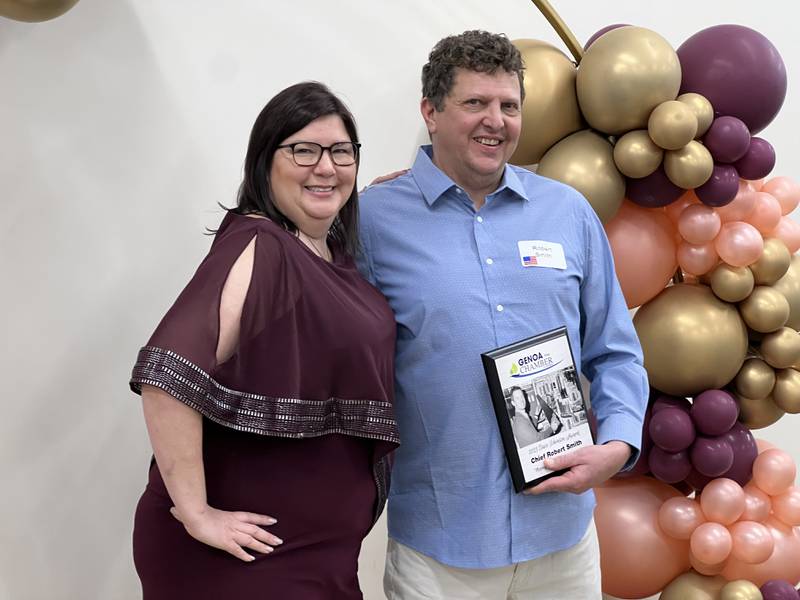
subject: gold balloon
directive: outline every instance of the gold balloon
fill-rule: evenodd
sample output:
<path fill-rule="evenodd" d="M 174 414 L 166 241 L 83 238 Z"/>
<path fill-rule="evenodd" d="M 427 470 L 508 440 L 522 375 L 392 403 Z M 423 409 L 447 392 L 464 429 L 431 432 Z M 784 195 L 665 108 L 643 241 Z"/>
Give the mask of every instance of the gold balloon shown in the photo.
<path fill-rule="evenodd" d="M 783 277 L 787 272 L 791 263 L 791 255 L 785 244 L 779 238 L 766 238 L 764 241 L 764 247 L 761 257 L 754 263 L 748 266 L 754 275 L 755 283 L 759 285 L 769 285 L 773 284 Z"/>
<path fill-rule="evenodd" d="M 714 161 L 710 153 L 702 143 L 693 140 L 678 150 L 670 150 L 665 153 L 664 164 L 666 174 L 670 181 L 679 187 L 686 189 L 696 188 L 707 182 L 713 171 Z"/>
<path fill-rule="evenodd" d="M 776 406 L 787 413 L 792 414 L 796 414 L 800 413 L 800 372 L 794 369 L 784 369 L 777 372 L 775 385 L 773 391 L 772 397 Z"/>
<path fill-rule="evenodd" d="M 682 94 L 677 97 L 677 101 L 684 103 L 692 110 L 697 120 L 698 126 L 695 136 L 697 138 L 701 137 L 707 131 L 714 119 L 714 112 L 713 107 L 710 102 L 703 96 L 699 94 L 690 92 Z"/>
<path fill-rule="evenodd" d="M 740 408 L 739 421 L 749 429 L 758 429 L 766 427 L 775 423 L 784 415 L 784 411 L 776 406 L 771 395 L 761 399 L 752 399 L 738 394 L 734 394 Z"/>
<path fill-rule="evenodd" d="M 758 586 L 747 580 L 742 579 L 729 582 L 720 590 L 719 600 L 763 600 L 763 596 Z"/>
<path fill-rule="evenodd" d="M 521 39 L 513 42 L 522 55 L 525 67 L 525 76 L 524 80 L 525 98 L 522 108 L 522 133 L 517 147 L 510 159 L 511 164 L 526 165 L 538 163 L 543 154 L 555 143 L 584 126 L 578 105 L 575 84 L 577 69 L 573 62 L 563 53 L 552 45 L 539 40 Z"/>
<path fill-rule="evenodd" d="M 776 380 L 775 370 L 765 362 L 758 358 L 752 357 L 745 360 L 734 381 L 735 389 L 741 395 L 753 399 L 762 399 L 767 397 L 772 391 Z"/>
<path fill-rule="evenodd" d="M 0 16 L 20 21 L 29 22 L 41 22 L 53 19 L 63 14 L 77 4 L 78 0 L 0 0 Z"/>
<path fill-rule="evenodd" d="M 789 303 L 781 293 L 771 287 L 763 286 L 756 286 L 750 296 L 739 304 L 739 311 L 748 327 L 762 333 L 770 333 L 784 326 L 788 319 L 790 311 Z"/>
<path fill-rule="evenodd" d="M 678 576 L 671 583 L 666 586 L 659 597 L 659 600 L 717 600 L 719 591 L 727 582 L 722 576 L 704 576 L 692 570 Z"/>
<path fill-rule="evenodd" d="M 552 178 L 572 186 L 584 195 L 596 212 L 602 222 L 608 221 L 616 214 L 624 198 L 625 180 L 615 166 L 612 146 L 606 139 L 589 130 L 584 130 L 572 134 L 556 144 L 542 157 L 537 170 L 538 175 Z"/>
<path fill-rule="evenodd" d="M 787 273 L 771 287 L 785 296 L 790 306 L 790 315 L 786 325 L 800 331 L 800 254 L 793 256 Z"/>
<path fill-rule="evenodd" d="M 648 120 L 648 133 L 655 144 L 666 150 L 678 150 L 694 139 L 698 127 L 697 118 L 689 106 L 675 100 L 670 100 L 661 103 L 653 110 Z"/>
<path fill-rule="evenodd" d="M 712 291 L 721 299 L 730 302 L 738 302 L 748 297 L 752 292 L 754 288 L 754 277 L 751 271 L 746 267 L 736 267 L 723 263 L 713 270 L 709 276 L 709 280 Z"/>
<path fill-rule="evenodd" d="M 736 376 L 744 361 L 747 349 L 746 329 L 734 305 L 719 300 L 708 287 L 696 284 L 677 284 L 667 288 L 652 300 L 640 307 L 633 319 L 643 350 L 645 366 L 652 387 L 668 394 L 679 396 L 692 396 L 707 389 L 722 388 Z"/>
<path fill-rule="evenodd" d="M 681 68 L 676 52 L 664 38 L 656 32 L 639 27 L 628 26 L 611 30 L 596 40 L 586 51 L 579 66 L 576 84 L 579 103 L 584 117 L 593 128 L 606 133 L 617 135 L 636 129 L 646 128 L 649 117 L 654 108 L 665 101 L 674 100 L 679 91 L 681 79 Z"/>
<path fill-rule="evenodd" d="M 613 155 L 615 163 L 621 172 L 628 177 L 635 178 L 643 178 L 653 173 L 661 163 L 664 154 L 663 150 L 654 144 L 646 130 L 635 130 L 626 134 L 619 139 L 614 146 Z"/>
<path fill-rule="evenodd" d="M 800 360 L 800 333 L 789 327 L 783 327 L 775 332 L 765 335 L 761 341 L 760 352 L 764 360 L 772 367 L 780 369 L 789 368 Z"/>

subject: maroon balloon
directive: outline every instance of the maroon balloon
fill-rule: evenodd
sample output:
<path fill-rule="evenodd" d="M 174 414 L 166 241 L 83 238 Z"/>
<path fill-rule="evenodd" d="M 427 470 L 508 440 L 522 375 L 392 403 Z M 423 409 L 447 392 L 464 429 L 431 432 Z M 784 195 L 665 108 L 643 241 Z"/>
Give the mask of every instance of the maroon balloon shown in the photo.
<path fill-rule="evenodd" d="M 699 492 L 711 481 L 715 478 L 709 477 L 698 472 L 694 467 L 686 479 L 686 483 L 691 486 L 695 490 Z"/>
<path fill-rule="evenodd" d="M 749 148 L 751 136 L 744 122 L 733 116 L 721 116 L 714 120 L 705 135 L 703 142 L 715 161 L 721 163 L 733 163 L 743 157 Z"/>
<path fill-rule="evenodd" d="M 785 580 L 773 579 L 764 583 L 760 589 L 763 599 L 764 600 L 796 600 L 799 594 L 792 584 Z"/>
<path fill-rule="evenodd" d="M 673 202 L 683 194 L 684 190 L 670 181 L 666 174 L 662 165 L 650 175 L 642 178 L 626 178 L 626 196 L 633 202 L 645 208 L 656 208 L 665 206 Z M 738 190 L 738 179 L 737 181 L 737 192 Z"/>
<path fill-rule="evenodd" d="M 734 165 L 740 177 L 750 180 L 757 180 L 765 177 L 773 170 L 776 160 L 775 150 L 772 145 L 767 141 L 762 138 L 753 137 L 747 151 L 744 156 L 735 162 Z"/>
<path fill-rule="evenodd" d="M 691 403 L 685 398 L 666 395 L 661 395 L 654 401 L 651 411 L 655 413 L 667 407 L 674 407 L 679 408 L 687 412 L 691 409 Z"/>
<path fill-rule="evenodd" d="M 651 473 L 658 479 L 666 483 L 673 484 L 682 481 L 690 474 L 692 467 L 688 454 L 686 450 L 674 453 L 667 452 L 656 446 L 650 451 L 648 462 Z"/>
<path fill-rule="evenodd" d="M 695 470 L 702 474 L 713 478 L 718 477 L 730 469 L 733 464 L 733 450 L 729 443 L 722 437 L 712 437 L 698 436 L 690 450 L 690 459 Z"/>
<path fill-rule="evenodd" d="M 703 434 L 710 436 L 717 436 L 727 433 L 737 421 L 738 415 L 738 405 L 732 395 L 722 390 L 712 389 L 701 393 L 694 399 L 691 410 L 691 417 L 698 431 Z"/>
<path fill-rule="evenodd" d="M 739 189 L 739 175 L 735 167 L 731 165 L 715 164 L 713 170 L 712 174 L 708 181 L 695 189 L 695 193 L 700 200 L 705 204 L 712 207 L 720 207 L 729 204 L 735 197 Z"/>
<path fill-rule="evenodd" d="M 726 24 L 707 28 L 690 37 L 677 49 L 682 71 L 682 81 L 680 93 L 695 92 L 705 96 L 711 103 L 717 115 L 730 115 L 741 119 L 753 135 L 765 128 L 778 113 L 784 101 L 787 88 L 787 74 L 782 58 L 773 44 L 759 32 L 741 25 Z"/>
<path fill-rule="evenodd" d="M 730 445 L 733 450 L 734 458 L 732 466 L 722 476 L 733 480 L 743 486 L 750 482 L 752 478 L 752 469 L 753 463 L 758 455 L 758 450 L 757 445 L 753 436 L 749 429 L 737 421 L 729 431 L 723 437 Z"/>
<path fill-rule="evenodd" d="M 678 452 L 689 447 L 695 439 L 696 434 L 694 425 L 689 414 L 680 408 L 670 407 L 665 407 L 653 415 L 649 427 L 649 433 L 655 445 L 668 452 Z"/>
<path fill-rule="evenodd" d="M 631 26 L 628 24 L 612 24 L 602 28 L 593 34 L 587 41 L 584 46 L 584 50 L 588 49 L 590 45 L 600 37 L 606 33 L 612 30 L 622 27 Z"/>

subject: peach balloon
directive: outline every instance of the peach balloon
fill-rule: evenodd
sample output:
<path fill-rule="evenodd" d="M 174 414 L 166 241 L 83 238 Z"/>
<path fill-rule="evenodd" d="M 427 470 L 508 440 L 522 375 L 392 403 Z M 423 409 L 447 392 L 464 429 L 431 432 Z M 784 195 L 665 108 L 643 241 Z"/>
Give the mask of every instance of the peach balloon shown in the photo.
<path fill-rule="evenodd" d="M 763 452 L 768 449 L 775 448 L 777 447 L 774 444 L 764 439 L 760 438 L 755 438 L 755 440 L 759 454 Z"/>
<path fill-rule="evenodd" d="M 800 184 L 788 177 L 784 176 L 780 176 L 772 179 L 764 184 L 761 190 L 774 196 L 781 206 L 781 211 L 782 215 L 787 215 L 795 209 L 800 201 Z"/>
<path fill-rule="evenodd" d="M 596 500 L 595 519 L 600 546 L 602 581 L 602 588 L 605 593 L 622 598 L 641 598 L 658 593 L 673 579 L 689 568 L 689 542 L 667 536 L 658 524 L 658 512 L 664 501 L 681 495 L 678 491 L 666 484 L 652 478 L 636 477 L 623 480 L 610 480 L 595 489 Z"/>
<path fill-rule="evenodd" d="M 746 180 L 740 180 L 739 185 L 739 189 L 733 201 L 724 206 L 715 208 L 716 211 L 722 222 L 735 221 L 745 221 L 752 211 L 754 206 L 755 200 L 754 189 Z"/>
<path fill-rule="evenodd" d="M 667 285 L 677 268 L 675 236 L 675 230 L 672 223 L 663 211 L 655 211 L 637 206 L 626 199 L 618 212 L 605 226 L 609 241 L 614 257 L 616 273 L 629 309 L 638 306 L 653 298 Z"/>
<path fill-rule="evenodd" d="M 739 560 L 732 556 L 727 562 L 721 574 L 728 580 L 746 579 L 760 586 L 770 579 L 781 579 L 789 581 L 792 585 L 796 585 L 800 580 L 800 528 L 792 528 L 773 518 L 769 518 L 765 524 L 773 539 L 774 545 L 773 552 L 767 560 L 758 564 L 749 564 Z"/>
<path fill-rule="evenodd" d="M 794 483 L 796 475 L 796 466 L 791 456 L 786 452 L 777 448 L 772 448 L 760 453 L 756 458 L 753 464 L 753 482 L 763 491 L 771 496 L 775 496 L 786 492 Z"/>
<path fill-rule="evenodd" d="M 780 206 L 777 200 L 772 196 L 764 192 L 755 192 L 755 201 L 753 211 L 745 220 L 762 232 L 766 233 L 775 229 L 780 221 L 781 217 Z"/>
<path fill-rule="evenodd" d="M 740 518 L 741 520 L 762 522 L 767 519 L 771 511 L 772 502 L 769 496 L 755 485 L 751 483 L 743 488 L 745 496 L 745 508 Z"/>
<path fill-rule="evenodd" d="M 713 480 L 704 487 L 700 497 L 700 505 L 706 520 L 726 525 L 733 523 L 739 519 L 745 508 L 745 493 L 740 485 L 731 479 L 722 477 Z"/>
<path fill-rule="evenodd" d="M 775 516 L 788 526 L 796 526 L 800 525 L 800 487 L 792 486 L 786 491 L 772 498 L 772 509 Z"/>
<path fill-rule="evenodd" d="M 759 259 L 763 250 L 763 238 L 757 229 L 748 223 L 737 221 L 731 221 L 723 224 L 718 235 L 715 240 L 715 247 L 721 259 L 728 264 L 734 266 L 748 266 Z"/>
<path fill-rule="evenodd" d="M 666 534 L 677 539 L 688 540 L 695 529 L 705 521 L 700 505 L 694 500 L 683 497 L 677 497 L 666 500 L 659 510 L 658 517 L 659 524 Z"/>
<path fill-rule="evenodd" d="M 678 230 L 681 235 L 687 242 L 697 245 L 706 243 L 712 241 L 719 232 L 721 225 L 721 221 L 719 216 L 714 209 L 703 204 L 693 204 L 685 208 L 678 219 Z"/>
<path fill-rule="evenodd" d="M 689 562 L 691 566 L 696 572 L 706 576 L 714 576 L 719 574 L 723 571 L 727 561 L 722 561 L 715 564 L 708 564 L 701 561 L 693 554 L 690 552 Z"/>
<path fill-rule="evenodd" d="M 665 213 L 672 222 L 677 223 L 683 211 L 689 206 L 696 204 L 700 204 L 700 201 L 691 189 L 665 207 Z"/>
<path fill-rule="evenodd" d="M 719 258 L 713 242 L 700 245 L 695 245 L 682 240 L 678 245 L 676 253 L 678 264 L 684 272 L 695 276 L 704 275 L 713 269 L 719 263 Z"/>
<path fill-rule="evenodd" d="M 707 522 L 698 526 L 692 534 L 690 538 L 690 548 L 692 553 L 698 560 L 707 565 L 714 565 L 726 560 L 730 554 L 732 547 L 732 539 L 730 533 L 726 527 L 718 523 L 711 522 Z"/>
<path fill-rule="evenodd" d="M 768 528 L 760 523 L 752 521 L 739 521 L 729 528 L 732 540 L 732 549 L 731 553 L 734 558 L 748 564 L 755 564 L 765 562 L 771 555 L 774 548 L 774 540 Z"/>
<path fill-rule="evenodd" d="M 792 255 L 800 249 L 800 225 L 788 216 L 782 216 L 775 229 L 768 233 L 767 237 L 776 237 L 782 240 Z"/>

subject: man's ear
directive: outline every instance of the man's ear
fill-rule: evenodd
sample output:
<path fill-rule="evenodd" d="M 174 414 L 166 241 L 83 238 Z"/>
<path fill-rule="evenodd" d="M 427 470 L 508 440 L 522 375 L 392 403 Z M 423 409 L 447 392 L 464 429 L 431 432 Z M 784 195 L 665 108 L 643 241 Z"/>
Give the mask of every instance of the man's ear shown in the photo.
<path fill-rule="evenodd" d="M 433 103 L 425 96 L 421 101 L 420 106 L 420 110 L 429 134 L 432 134 L 436 132 L 436 109 Z"/>

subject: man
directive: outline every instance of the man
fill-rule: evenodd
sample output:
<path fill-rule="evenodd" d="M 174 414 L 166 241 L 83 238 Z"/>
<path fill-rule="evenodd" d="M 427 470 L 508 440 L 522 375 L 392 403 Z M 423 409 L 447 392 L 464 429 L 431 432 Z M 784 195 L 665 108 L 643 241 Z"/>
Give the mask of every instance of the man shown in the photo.
<path fill-rule="evenodd" d="M 440 40 L 423 69 L 422 112 L 432 143 L 420 149 L 412 169 L 394 180 L 370 187 L 362 196 L 362 271 L 386 296 L 397 316 L 396 405 L 402 444 L 396 455 L 388 512 L 389 542 L 384 583 L 388 599 L 435 598 L 526 598 L 583 599 L 600 597 L 599 561 L 592 517 L 594 498 L 590 489 L 636 459 L 648 389 L 640 349 L 614 273 L 611 254 L 601 224 L 587 202 L 572 188 L 508 164 L 521 131 L 522 69 L 520 54 L 505 36 L 473 31 Z M 570 469 L 523 494 L 514 493 L 479 354 L 566 324 L 577 363 L 591 382 L 591 400 L 598 420 L 597 445 L 546 461 L 548 469 Z M 524 266 L 521 257 L 535 242 L 545 250 L 537 266 Z"/>

